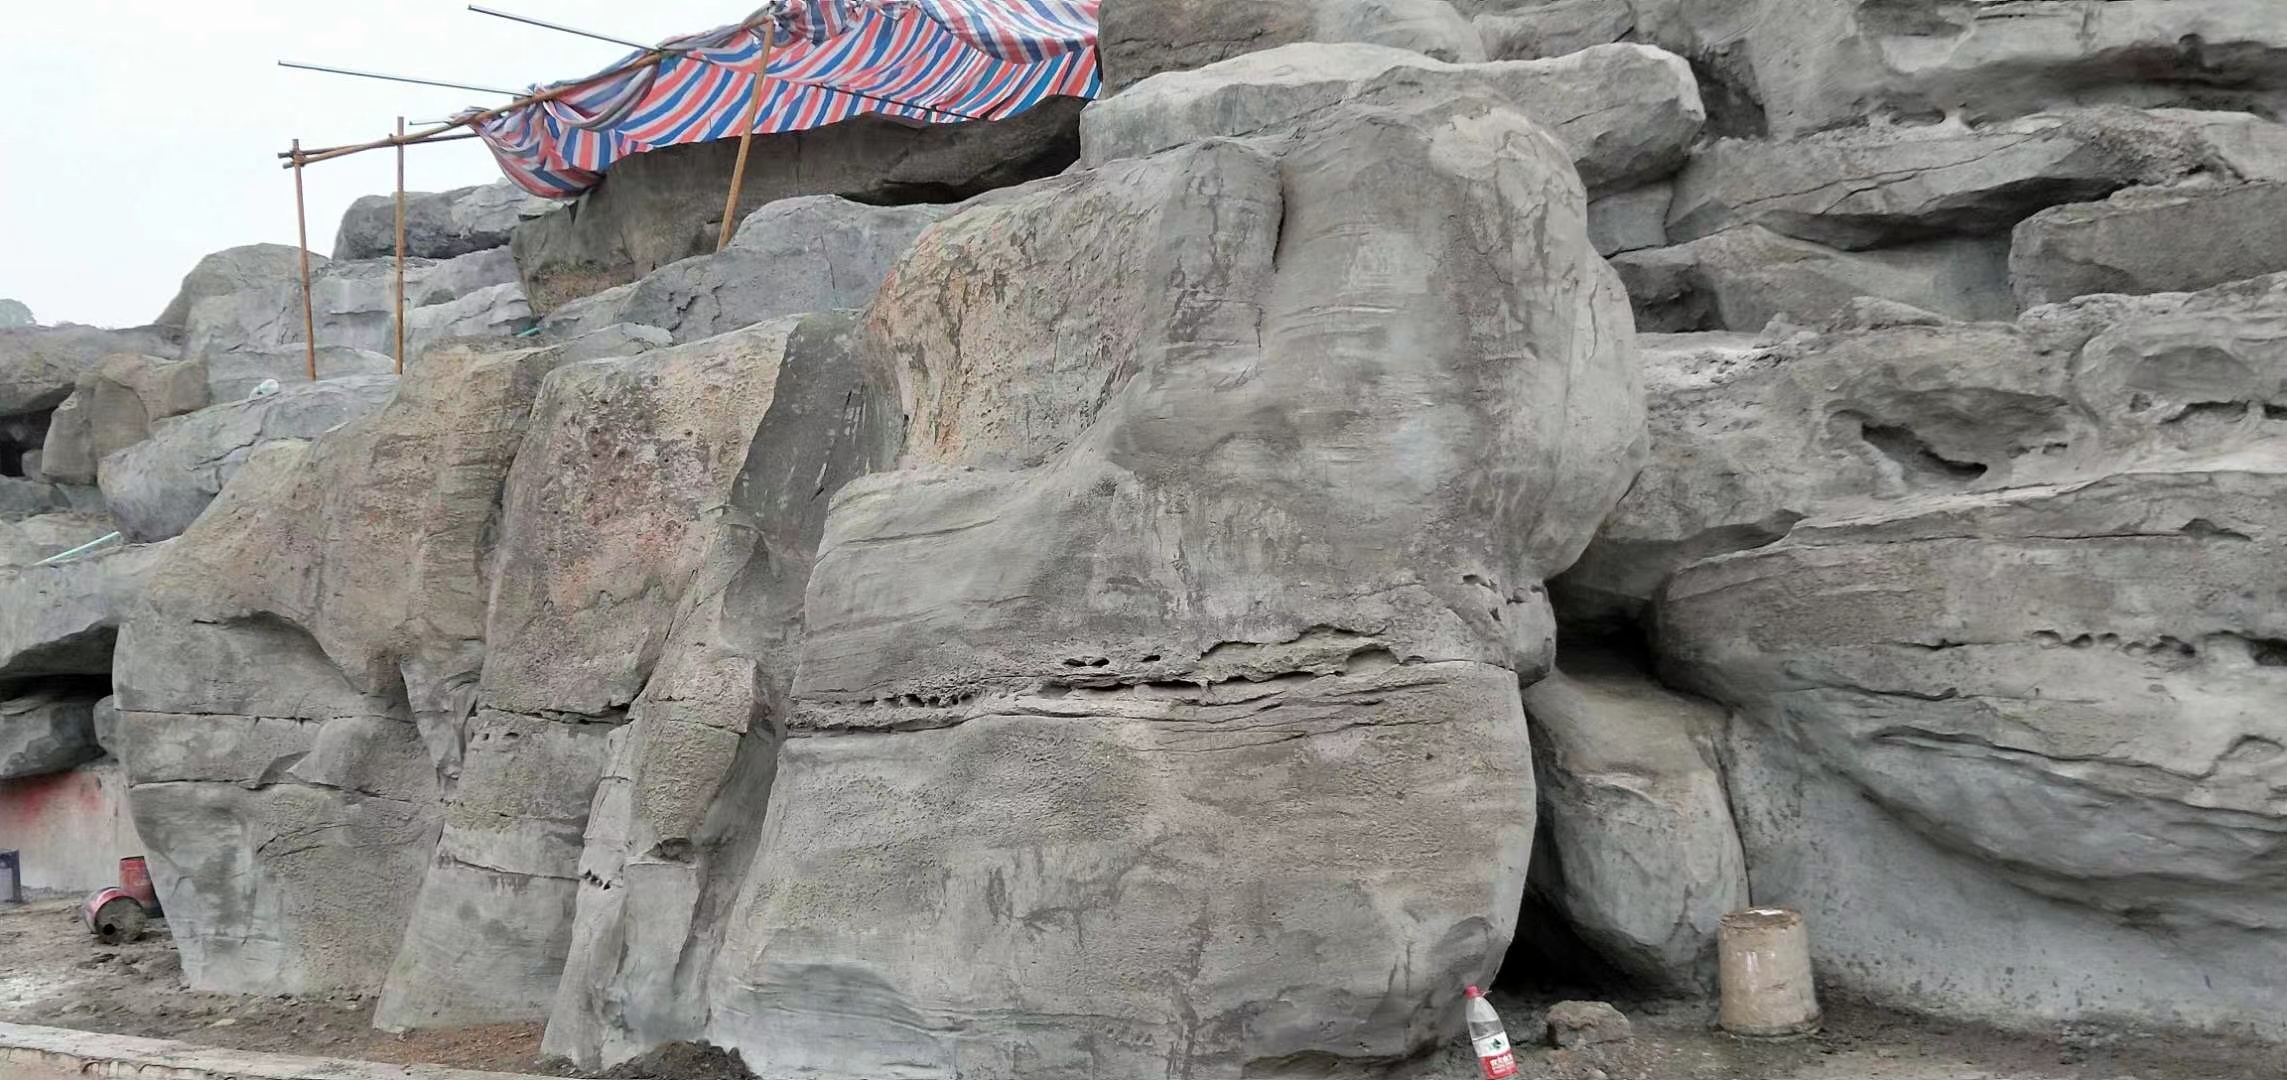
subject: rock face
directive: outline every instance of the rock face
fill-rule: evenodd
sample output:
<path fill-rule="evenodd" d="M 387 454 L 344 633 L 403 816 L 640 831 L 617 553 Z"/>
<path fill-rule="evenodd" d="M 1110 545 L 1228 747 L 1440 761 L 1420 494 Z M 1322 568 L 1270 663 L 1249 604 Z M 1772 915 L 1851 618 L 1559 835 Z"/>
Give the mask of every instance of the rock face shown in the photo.
<path fill-rule="evenodd" d="M 1761 330 L 1775 318 L 1802 325 L 1822 325 L 1844 317 L 1861 297 L 1871 297 L 1962 320 L 2003 318 L 2011 314 L 2007 241 L 1978 238 L 1942 239 L 1866 252 L 1849 252 L 1790 238 L 1752 224 L 1672 247 L 1627 252 L 1614 257 L 1612 264 L 1626 284 L 1640 328 L 1650 331 Z"/>
<path fill-rule="evenodd" d="M 2215 188 L 2141 189 L 2123 193 L 2106 202 L 2055 207 L 2019 224 L 2009 260 L 2018 301 L 2028 307 L 2094 293 L 2157 293 L 2195 290 L 2287 269 L 2287 183 L 2266 183 Z"/>
<path fill-rule="evenodd" d="M 1369 44 L 1405 50 L 1447 62 L 1470 63 L 1486 59 L 1484 40 L 1447 0 L 1244 0 L 1232 4 L 1210 0 L 1131 0 L 1113 4 L 1103 15 L 1100 30 L 1100 53 L 1107 92 L 1115 94 L 1158 73 L 1200 68 L 1250 52 L 1303 42 Z"/>
<path fill-rule="evenodd" d="M 2094 1014 L 2281 1033 L 2261 986 L 2284 952 L 2269 854 L 2280 827 L 2271 677 L 2280 630 L 2266 604 L 2281 437 L 2273 412 L 2287 274 L 2189 294 L 2096 297 L 2031 311 L 2014 323 L 1888 326 L 1756 344 L 1731 339 L 1654 342 L 1647 348 L 1654 459 L 1557 596 L 1575 620 L 1617 608 L 1651 624 L 1664 677 L 1737 711 L 1725 741 L 1727 775 L 1758 903 L 1800 907 L 1820 930 L 1817 962 L 1835 983 L 1920 1009 L 2020 1021 Z M 1942 945 L 1916 946 L 1934 920 L 1950 928 Z"/>
<path fill-rule="evenodd" d="M 0 417 L 51 410 L 69 396 L 81 375 L 91 370 L 107 356 L 121 353 L 173 355 L 175 343 L 163 329 L 109 330 L 69 325 L 0 330 Z"/>
<path fill-rule="evenodd" d="M 567 303 L 550 314 L 542 324 L 552 336 L 574 336 L 616 322 L 665 328 L 679 341 L 693 341 L 772 319 L 811 312 L 858 308 L 868 303 L 892 264 L 923 229 L 946 212 L 935 206 L 870 207 L 835 196 L 807 196 L 772 202 L 747 217 L 725 251 L 669 263 L 637 282 Z"/>
<path fill-rule="evenodd" d="M 0 781 L 42 776 L 66 771 L 102 756 L 102 750 L 96 743 L 92 721 L 93 700 L 43 693 L 0 701 Z"/>
<path fill-rule="evenodd" d="M 809 588 L 794 703 L 759 846 L 714 976 L 708 1034 L 769 1074 L 882 1075 L 894 1060 L 972 1076 L 1243 1067 L 1265 1061 L 1400 1057 L 1448 1034 L 1458 986 L 1489 975 L 1513 931 L 1532 827 L 1528 749 L 1516 687 L 1546 670 L 1552 641 L 1539 579 L 1567 562 L 1620 485 L 1638 436 L 1630 336 L 1615 287 L 1586 243 L 1585 199 L 1563 146 L 1499 96 L 1429 94 L 1327 110 L 1260 142 L 1211 141 L 984 198 L 924 235 L 875 300 L 867 348 L 907 415 L 902 469 L 852 481 L 836 499 Z"/>
<path fill-rule="evenodd" d="M 1551 867 L 1546 879 L 1534 882 L 1566 914 L 1576 932 L 1624 975 L 1666 989 L 1702 993 L 1715 987 L 1715 948 L 1721 916 L 1749 905 L 1746 867 L 1715 752 L 1727 719 L 1722 709 L 1672 691 L 1612 660 L 1567 659 L 1568 669 L 1527 688 L 1523 701 L 1534 733 L 1538 783 Z"/>
<path fill-rule="evenodd" d="M 159 423 L 152 429 L 150 438 L 104 458 L 99 479 L 104 501 L 130 540 L 147 543 L 179 535 L 190 526 L 253 452 L 266 442 L 285 439 L 308 439 L 380 408 L 398 386 L 394 375 L 365 375 L 284 386 L 277 394 L 228 402 Z"/>
<path fill-rule="evenodd" d="M 73 395 L 58 406 L 50 421 L 42 459 L 42 470 L 51 480 L 85 485 L 96 482 L 97 466 L 103 457 L 148 439 L 153 422 L 203 408 L 209 401 L 208 375 L 203 362 L 119 353 L 104 360 L 77 381 Z"/>
<path fill-rule="evenodd" d="M 1199 70 L 1161 75 L 1090 108 L 1082 121 L 1083 163 L 1092 166 L 1215 136 L 1240 136 L 1282 127 L 1343 102 L 1418 94 L 1426 86 L 1446 92 L 1487 91 L 1506 96 L 1528 115 L 1547 125 L 1570 150 L 1581 177 L 1591 191 L 1617 190 L 1660 178 L 1681 165 L 1705 118 L 1694 79 L 1682 58 L 1646 46 L 1612 45 L 1549 61 L 1452 65 L 1398 49 L 1365 45 L 1298 45 L 1243 56 Z"/>
<path fill-rule="evenodd" d="M 1070 164 L 1077 154 L 1078 100 L 1055 99 L 1004 121 L 914 127 L 871 115 L 809 131 L 756 137 L 737 213 L 743 216 L 768 203 L 795 196 L 833 194 L 872 204 L 953 202 L 990 189 L 1053 174 Z M 714 251 L 736 153 L 736 140 L 671 146 L 629 157 L 616 164 L 603 183 L 573 205 L 519 225 L 512 244 L 522 283 L 536 313 L 545 315 L 572 299 L 631 282 L 670 263 Z"/>
<path fill-rule="evenodd" d="M 161 320 L 178 319 L 185 338 L 182 355 L 218 365 L 224 356 L 248 351 L 272 357 L 306 341 L 298 257 L 290 246 L 258 245 L 210 254 L 186 279 L 183 289 Z M 515 262 L 505 249 L 494 249 L 443 260 L 408 260 L 406 290 L 409 353 L 447 336 L 499 336 L 528 312 L 512 309 L 505 315 L 491 315 L 496 309 L 517 303 Z M 312 254 L 312 315 L 321 346 L 387 353 L 395 351 L 395 272 L 392 259 L 330 260 Z M 321 376 L 343 373 L 321 366 Z"/>
<path fill-rule="evenodd" d="M 551 202 L 527 194 L 506 180 L 439 193 L 409 192 L 406 198 L 407 254 L 412 258 L 443 260 L 508 245 L 516 225 L 552 210 Z M 339 226 L 332 257 L 338 260 L 394 258 L 396 250 L 396 201 L 393 195 L 363 196 L 352 203 Z"/>
<path fill-rule="evenodd" d="M 53 565 L 0 568 L 0 681 L 53 676 L 103 675 L 110 671 L 115 634 L 163 548 L 154 546 L 111 550 Z"/>

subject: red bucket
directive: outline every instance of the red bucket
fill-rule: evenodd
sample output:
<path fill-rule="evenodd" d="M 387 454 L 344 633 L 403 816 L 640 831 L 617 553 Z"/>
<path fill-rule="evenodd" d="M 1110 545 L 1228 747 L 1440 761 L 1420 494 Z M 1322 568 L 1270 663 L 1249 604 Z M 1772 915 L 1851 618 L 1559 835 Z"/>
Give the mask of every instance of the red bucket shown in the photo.
<path fill-rule="evenodd" d="M 150 878 L 145 857 L 130 857 L 119 860 L 120 887 L 122 891 L 139 902 L 147 912 L 156 912 L 159 906 L 154 886 Z"/>

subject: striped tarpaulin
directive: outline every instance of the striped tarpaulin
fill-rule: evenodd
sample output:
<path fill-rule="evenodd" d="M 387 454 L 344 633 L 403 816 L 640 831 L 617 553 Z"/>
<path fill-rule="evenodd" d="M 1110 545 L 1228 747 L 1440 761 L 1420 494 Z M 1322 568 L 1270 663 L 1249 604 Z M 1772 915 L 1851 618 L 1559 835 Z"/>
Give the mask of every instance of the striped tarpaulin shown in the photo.
<path fill-rule="evenodd" d="M 757 133 L 793 133 L 873 112 L 933 124 L 1008 117 L 1055 96 L 1094 97 L 1099 85 L 1095 50 L 1099 0 L 781 0 L 739 24 L 667 42 L 668 58 L 600 81 L 578 80 L 536 89 L 578 88 L 550 102 L 528 105 L 476 126 L 510 179 L 537 195 L 569 198 L 595 185 L 614 160 L 660 147 L 740 135 L 765 34 L 774 33 Z M 612 68 L 646 56 L 639 51 Z"/>

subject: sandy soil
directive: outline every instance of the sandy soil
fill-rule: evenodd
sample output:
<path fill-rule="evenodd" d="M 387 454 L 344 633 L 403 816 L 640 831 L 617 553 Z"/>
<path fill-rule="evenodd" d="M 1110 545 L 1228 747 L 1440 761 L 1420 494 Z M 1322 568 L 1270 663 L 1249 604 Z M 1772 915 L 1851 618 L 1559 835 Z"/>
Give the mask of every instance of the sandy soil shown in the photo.
<path fill-rule="evenodd" d="M 2201 1037 L 2076 1028 L 2029 1034 L 1945 1024 L 1846 1002 L 1828 1002 L 1828 1027 L 1818 1036 L 1784 1044 L 1741 1042 L 1712 1031 L 1709 1011 L 1699 1006 L 1621 1001 L 1636 1027 L 1633 1041 L 1564 1052 L 1534 1047 L 1549 998 L 1497 992 L 1493 997 L 1518 1044 L 1523 1080 L 2287 1080 L 2287 1050 Z M 318 999 L 248 998 L 193 993 L 182 988 L 180 965 L 161 920 L 139 943 L 100 946 L 77 921 L 71 901 L 0 907 L 0 1021 L 161 1038 L 246 1050 L 564 1076 L 580 1075 L 538 1055 L 540 1025 L 505 1025 L 398 1036 L 371 1030 L 372 1000 L 350 995 Z M 666 1053 L 648 1068 L 614 1070 L 609 1076 L 683 1080 L 723 1080 L 737 1076 L 736 1066 L 710 1054 Z M 1477 1073 L 1464 1045 L 1456 1046 L 1395 1071 L 1395 1080 L 1467 1080 Z"/>

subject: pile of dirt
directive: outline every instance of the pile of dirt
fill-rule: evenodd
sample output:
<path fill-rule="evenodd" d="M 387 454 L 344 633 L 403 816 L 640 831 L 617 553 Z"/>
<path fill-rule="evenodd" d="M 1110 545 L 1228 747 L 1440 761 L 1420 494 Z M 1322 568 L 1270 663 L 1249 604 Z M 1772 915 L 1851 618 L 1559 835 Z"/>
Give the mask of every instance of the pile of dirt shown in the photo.
<path fill-rule="evenodd" d="M 734 1052 L 703 1043 L 677 1043 L 664 1046 L 603 1073 L 603 1080 L 758 1080 Z"/>

